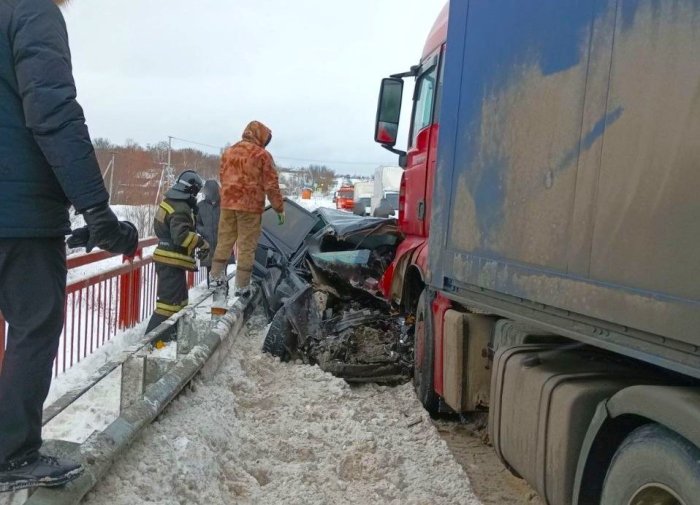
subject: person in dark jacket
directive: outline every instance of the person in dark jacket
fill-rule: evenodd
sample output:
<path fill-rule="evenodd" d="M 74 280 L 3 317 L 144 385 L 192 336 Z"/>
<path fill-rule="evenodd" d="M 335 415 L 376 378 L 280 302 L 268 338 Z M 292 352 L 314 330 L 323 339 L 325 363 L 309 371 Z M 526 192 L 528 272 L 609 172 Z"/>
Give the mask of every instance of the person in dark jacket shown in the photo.
<path fill-rule="evenodd" d="M 198 203 L 198 211 L 196 219 L 197 223 L 197 232 L 209 243 L 211 250 L 210 254 L 200 261 L 200 265 L 207 269 L 207 285 L 209 288 L 210 282 L 210 272 L 212 265 L 212 257 L 217 245 L 218 228 L 220 216 L 220 191 L 219 184 L 216 180 L 210 179 L 205 182 L 202 191 L 205 198 Z"/>
<path fill-rule="evenodd" d="M 42 408 L 50 386 L 52 365 L 56 355 L 63 324 L 66 280 L 66 258 L 65 235 L 70 234 L 69 205 L 84 216 L 87 226 L 75 232 L 68 241 L 71 247 L 98 248 L 133 256 L 139 237 L 134 226 L 118 220 L 108 205 L 109 196 L 105 188 L 82 110 L 77 101 L 65 22 L 56 3 L 49 0 L 1 0 L 0 5 L 0 170 L 3 182 L 0 186 L 0 309 L 9 325 L 6 351 L 0 374 L 0 491 L 12 491 L 29 487 L 61 485 L 81 475 L 82 467 L 76 463 L 40 453 Z"/>
<path fill-rule="evenodd" d="M 196 271 L 195 250 L 200 258 L 210 255 L 210 247 L 206 240 L 196 232 L 194 212 L 197 208 L 196 198 L 203 185 L 202 179 L 194 171 L 188 170 L 180 175 L 175 185 L 167 192 L 156 213 L 154 221 L 154 230 L 159 242 L 153 254 L 153 259 L 156 265 L 157 283 L 157 296 L 156 307 L 147 327 L 146 334 L 152 330 L 188 305 L 188 290 L 186 276 L 186 271 Z M 172 333 L 159 335 L 158 341 L 162 342 L 173 339 L 175 326 Z"/>

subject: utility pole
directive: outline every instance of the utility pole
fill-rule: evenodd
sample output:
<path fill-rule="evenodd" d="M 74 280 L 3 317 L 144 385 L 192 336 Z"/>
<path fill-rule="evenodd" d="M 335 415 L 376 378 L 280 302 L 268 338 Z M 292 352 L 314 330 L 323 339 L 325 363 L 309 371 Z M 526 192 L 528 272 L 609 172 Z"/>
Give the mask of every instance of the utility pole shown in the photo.
<path fill-rule="evenodd" d="M 172 141 L 173 137 L 169 135 L 168 140 L 168 157 L 167 166 L 169 170 L 171 167 L 171 161 L 172 145 Z"/>
<path fill-rule="evenodd" d="M 112 152 L 112 156 L 110 164 L 111 169 L 110 178 L 109 202 L 110 206 L 112 204 L 113 190 L 114 171 L 115 169 L 115 152 Z"/>
<path fill-rule="evenodd" d="M 174 171 L 172 165 L 171 159 L 172 153 L 172 143 L 173 137 L 169 135 L 168 140 L 168 157 L 166 169 L 166 184 L 171 185 L 175 182 Z"/>
<path fill-rule="evenodd" d="M 111 205 L 112 201 L 113 183 L 113 178 L 115 159 L 115 152 L 111 152 L 112 156 L 110 161 L 103 175 L 103 178 L 106 179 L 108 172 L 110 173 L 109 188 L 109 204 Z"/>
<path fill-rule="evenodd" d="M 164 166 L 163 167 L 161 173 L 160 182 L 159 182 L 155 201 L 154 205 L 158 205 L 159 204 L 160 196 L 166 173 L 168 170 L 168 166 L 162 163 L 159 163 Z"/>

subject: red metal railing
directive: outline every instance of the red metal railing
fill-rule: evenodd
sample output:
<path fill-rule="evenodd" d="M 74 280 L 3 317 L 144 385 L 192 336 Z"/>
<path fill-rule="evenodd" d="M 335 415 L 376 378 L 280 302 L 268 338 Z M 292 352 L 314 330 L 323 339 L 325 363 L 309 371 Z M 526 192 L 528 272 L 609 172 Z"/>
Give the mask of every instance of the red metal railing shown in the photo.
<path fill-rule="evenodd" d="M 151 254 L 144 256 L 144 250 L 157 244 L 157 238 L 141 239 L 134 260 L 122 258 L 122 264 L 101 269 L 97 267 L 95 273 L 88 274 L 83 278 L 69 282 L 66 291 L 65 322 L 54 367 L 54 376 L 62 373 L 91 354 L 119 332 L 133 327 L 149 317 L 155 307 L 156 293 L 156 279 L 155 266 Z M 102 251 L 68 257 L 67 266 L 69 271 L 120 256 Z M 0 369 L 5 348 L 6 324 L 0 313 Z M 188 273 L 188 283 L 190 287 L 206 280 L 205 271 Z"/>

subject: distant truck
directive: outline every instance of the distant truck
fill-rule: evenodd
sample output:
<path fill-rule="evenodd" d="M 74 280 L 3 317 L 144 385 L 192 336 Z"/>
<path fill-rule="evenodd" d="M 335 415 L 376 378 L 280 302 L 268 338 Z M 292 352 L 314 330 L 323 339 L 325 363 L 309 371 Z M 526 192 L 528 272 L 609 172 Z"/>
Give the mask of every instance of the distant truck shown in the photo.
<path fill-rule="evenodd" d="M 367 216 L 371 215 L 372 209 L 371 207 L 374 188 L 374 183 L 371 181 L 361 181 L 354 184 L 354 196 L 355 204 L 360 203 L 365 209 L 363 215 Z"/>
<path fill-rule="evenodd" d="M 527 480 L 549 505 L 700 504 L 700 151 L 700 57 L 699 2 L 688 0 L 490 0 L 452 0 L 432 29 L 419 64 L 382 81 L 374 139 L 399 156 L 405 169 L 401 189 L 399 226 L 405 238 L 380 283 L 384 294 L 416 316 L 414 386 L 423 405 L 430 411 L 488 412 L 490 439 L 499 457 L 512 472 Z M 396 149 L 403 79 L 416 79 L 407 153 Z"/>
<path fill-rule="evenodd" d="M 354 207 L 354 186 L 348 183 L 344 183 L 338 190 L 336 194 L 336 208 L 340 210 L 347 210 L 352 211 Z"/>
<path fill-rule="evenodd" d="M 398 217 L 400 188 L 403 171 L 402 167 L 391 167 L 381 166 L 376 169 L 374 179 L 374 187 L 371 202 L 371 214 L 380 204 L 382 199 L 386 198 L 390 207 L 395 210 L 394 217 Z"/>

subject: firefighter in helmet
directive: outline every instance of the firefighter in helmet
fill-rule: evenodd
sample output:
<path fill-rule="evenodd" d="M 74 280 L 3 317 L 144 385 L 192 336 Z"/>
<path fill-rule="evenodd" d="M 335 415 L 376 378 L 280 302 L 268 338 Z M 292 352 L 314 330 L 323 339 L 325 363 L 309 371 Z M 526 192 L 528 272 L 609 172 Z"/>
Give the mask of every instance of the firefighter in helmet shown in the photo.
<path fill-rule="evenodd" d="M 195 256 L 206 257 L 209 253 L 209 245 L 203 237 L 196 233 L 195 214 L 197 207 L 197 196 L 203 185 L 203 181 L 197 173 L 191 170 L 186 170 L 179 177 L 171 189 L 167 191 L 157 210 L 154 221 L 154 230 L 159 242 L 153 254 L 158 279 L 156 308 L 149 322 L 146 332 L 150 332 L 167 319 L 181 310 L 188 304 L 188 290 L 185 272 L 198 270 Z M 172 340 L 174 336 L 174 329 L 168 334 L 159 336 L 160 341 Z"/>

